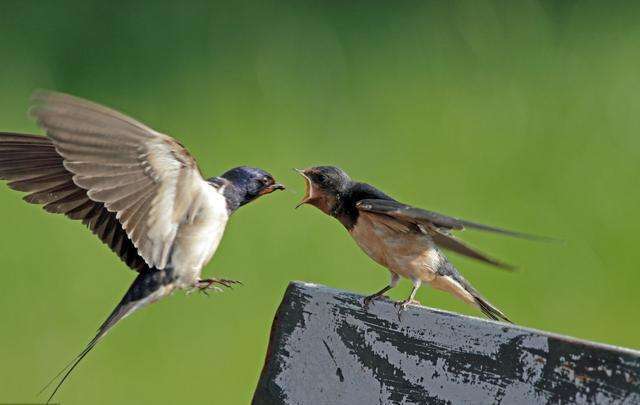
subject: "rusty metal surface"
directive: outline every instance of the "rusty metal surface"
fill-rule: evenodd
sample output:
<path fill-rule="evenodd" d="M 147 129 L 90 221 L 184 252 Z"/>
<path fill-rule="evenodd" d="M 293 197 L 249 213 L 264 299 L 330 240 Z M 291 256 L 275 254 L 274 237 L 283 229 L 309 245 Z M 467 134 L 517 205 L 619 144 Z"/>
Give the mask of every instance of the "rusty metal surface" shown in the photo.
<path fill-rule="evenodd" d="M 496 404 L 557 403 L 640 404 L 640 352 L 583 341 L 539 331 L 421 307 L 411 307 L 399 322 L 392 303 L 383 301 L 374 303 L 366 313 L 361 306 L 361 296 L 312 284 L 296 282 L 290 284 L 274 320 L 267 357 L 252 404 L 446 404 L 451 403 Z"/>

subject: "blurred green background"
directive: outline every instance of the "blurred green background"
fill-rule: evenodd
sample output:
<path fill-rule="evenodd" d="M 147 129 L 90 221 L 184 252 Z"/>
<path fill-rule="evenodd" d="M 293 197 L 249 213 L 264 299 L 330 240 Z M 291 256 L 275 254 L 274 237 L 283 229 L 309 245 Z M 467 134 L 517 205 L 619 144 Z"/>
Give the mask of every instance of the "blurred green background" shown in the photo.
<path fill-rule="evenodd" d="M 235 165 L 250 164 L 268 169 L 293 192 L 274 194 L 240 210 L 231 220 L 224 241 L 204 274 L 243 280 L 245 286 L 211 296 L 179 294 L 135 314 L 122 323 L 86 358 L 56 398 L 64 404 L 191 403 L 248 404 L 262 366 L 272 319 L 288 280 L 300 279 L 367 294 L 384 286 L 389 275 L 360 251 L 339 224 L 309 206 L 293 211 L 304 187 L 291 168 L 323 164 L 339 165 L 357 179 L 372 183 L 404 202 L 477 221 L 562 238 L 567 244 L 542 244 L 468 232 L 465 240 L 522 268 L 513 275 L 451 255 L 471 283 L 521 325 L 640 349 L 639 295 L 640 115 L 640 4 L 629 2 L 483 1 L 415 2 L 327 1 L 145 2 L 0 2 L 0 130 L 41 133 L 26 115 L 29 95 L 36 87 L 64 91 L 109 105 L 181 140 L 198 159 L 203 171 L 212 177 Z M 3 186 L 0 195 L 0 258 L 3 289 L 0 295 L 0 402 L 32 402 L 38 389 L 88 342 L 135 276 L 82 225 L 20 201 L 20 195 Z M 418 296 L 426 305 L 477 315 L 450 296 L 423 287 Z M 405 280 L 391 297 L 404 298 L 410 287 Z"/>

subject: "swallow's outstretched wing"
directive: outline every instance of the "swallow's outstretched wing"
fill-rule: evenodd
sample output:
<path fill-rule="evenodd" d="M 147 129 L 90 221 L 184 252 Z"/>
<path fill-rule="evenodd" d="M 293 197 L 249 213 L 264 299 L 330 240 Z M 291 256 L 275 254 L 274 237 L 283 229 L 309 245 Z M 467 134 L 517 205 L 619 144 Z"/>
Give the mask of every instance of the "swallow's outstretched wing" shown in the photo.
<path fill-rule="evenodd" d="M 517 237 L 529 239 L 546 239 L 536 236 L 475 223 L 406 205 L 390 199 L 362 199 L 356 205 L 358 210 L 386 216 L 406 224 L 412 224 L 422 231 L 431 235 L 435 243 L 444 248 L 504 269 L 513 269 L 514 267 L 491 257 L 473 248 L 454 237 L 450 232 L 457 230 L 462 230 L 466 227 Z"/>
<path fill-rule="evenodd" d="M 442 248 L 450 250 L 468 257 L 473 258 L 500 268 L 507 270 L 514 270 L 515 266 L 503 262 L 497 259 L 493 258 L 482 252 L 468 245 L 447 232 L 443 232 L 440 228 L 434 227 L 430 227 L 424 228 L 431 236 L 436 244 L 442 247 Z"/>
<path fill-rule="evenodd" d="M 200 207 L 203 189 L 208 186 L 202 177 L 193 157 L 173 138 L 155 131 L 141 123 L 118 112 L 88 101 L 60 93 L 41 92 L 34 95 L 34 105 L 31 110 L 39 125 L 44 128 L 56 151 L 63 159 L 63 166 L 73 174 L 72 180 L 75 185 L 85 190 L 89 199 L 103 204 L 108 211 L 116 214 L 116 218 L 137 250 L 150 268 L 165 269 L 180 223 L 191 221 Z"/>
<path fill-rule="evenodd" d="M 355 205 L 359 210 L 382 214 L 395 218 L 399 220 L 411 223 L 423 223 L 432 225 L 449 230 L 461 230 L 465 228 L 460 220 L 430 211 L 425 210 L 400 203 L 392 199 L 362 199 Z"/>
<path fill-rule="evenodd" d="M 358 208 L 369 211 L 384 214 L 416 223 L 428 223 L 447 230 L 461 230 L 468 228 L 480 230 L 525 239 L 541 241 L 552 241 L 555 239 L 505 229 L 491 226 L 453 217 L 403 204 L 393 200 L 379 199 L 365 199 L 358 202 Z"/>
<path fill-rule="evenodd" d="M 29 203 L 42 204 L 47 212 L 62 213 L 73 219 L 81 220 L 133 269 L 139 271 L 145 268 L 164 268 L 177 226 L 193 207 L 204 182 L 194 160 L 178 142 L 118 112 L 88 101 L 60 93 L 40 92 L 35 94 L 31 112 L 47 133 L 48 137 L 4 133 L 0 134 L 0 178 L 10 181 L 9 186 L 17 190 L 31 193 L 24 198 Z"/>

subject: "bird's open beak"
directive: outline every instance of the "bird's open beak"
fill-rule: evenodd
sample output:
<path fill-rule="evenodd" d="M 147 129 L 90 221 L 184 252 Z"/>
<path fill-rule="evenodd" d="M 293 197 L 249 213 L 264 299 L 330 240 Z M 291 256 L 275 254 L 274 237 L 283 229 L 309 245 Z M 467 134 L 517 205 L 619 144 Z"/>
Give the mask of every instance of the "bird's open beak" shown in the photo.
<path fill-rule="evenodd" d="M 273 183 L 275 184 L 266 187 L 259 192 L 260 196 L 264 195 L 269 194 L 277 190 L 285 190 L 285 186 L 279 183 Z"/>
<path fill-rule="evenodd" d="M 302 205 L 309 202 L 313 197 L 313 188 L 310 180 L 308 176 L 306 175 L 305 170 L 299 169 L 293 169 L 297 172 L 302 176 L 305 182 L 305 194 L 303 198 L 297 206 L 296 204 L 296 209 L 298 208 Z"/>

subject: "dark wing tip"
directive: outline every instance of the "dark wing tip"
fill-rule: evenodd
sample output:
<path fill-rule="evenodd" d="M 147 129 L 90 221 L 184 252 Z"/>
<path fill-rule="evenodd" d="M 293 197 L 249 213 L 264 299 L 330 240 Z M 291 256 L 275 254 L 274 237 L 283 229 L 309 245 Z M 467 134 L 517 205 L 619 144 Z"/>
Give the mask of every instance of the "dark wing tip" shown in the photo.
<path fill-rule="evenodd" d="M 73 97 L 66 94 L 44 89 L 37 89 L 32 92 L 29 100 L 30 104 L 29 112 L 30 116 L 34 116 L 33 115 L 32 111 L 36 108 L 45 104 L 46 104 L 57 97 Z"/>
<path fill-rule="evenodd" d="M 496 267 L 509 272 L 515 272 L 519 270 L 519 267 L 515 265 L 509 263 L 503 262 L 492 257 L 486 256 L 486 254 L 483 258 L 479 259 L 479 260 Z"/>
<path fill-rule="evenodd" d="M 489 232 L 495 233 L 527 240 L 539 242 L 552 243 L 565 243 L 565 241 L 560 239 L 544 236 L 537 235 L 516 231 L 509 230 L 502 228 L 486 225 L 470 221 L 464 220 L 459 220 L 464 226 L 466 228 Z"/>
<path fill-rule="evenodd" d="M 46 89 L 40 88 L 36 88 L 31 94 L 30 99 L 31 104 L 35 104 L 49 101 L 53 99 L 65 99 L 72 100 L 80 101 L 84 100 L 80 98 L 67 93 Z"/>
<path fill-rule="evenodd" d="M 431 228 L 429 234 L 437 245 L 443 248 L 473 259 L 479 260 L 485 263 L 492 265 L 501 269 L 513 272 L 518 268 L 515 266 L 498 260 L 482 252 L 451 235 L 437 228 Z"/>
<path fill-rule="evenodd" d="M 499 262 L 500 263 L 495 265 L 499 267 L 500 268 L 506 270 L 510 272 L 515 272 L 519 271 L 519 267 L 518 266 L 507 263 Z"/>
<path fill-rule="evenodd" d="M 32 103 L 41 101 L 46 100 L 47 97 L 51 94 L 52 94 L 52 91 L 46 89 L 38 88 L 33 91 L 31 95 L 30 100 Z"/>
<path fill-rule="evenodd" d="M 30 103 L 29 107 L 27 111 L 28 117 L 35 120 L 40 127 L 41 125 L 40 114 L 47 103 L 56 93 L 43 89 L 36 89 L 31 95 L 30 100 L 29 98 Z"/>

